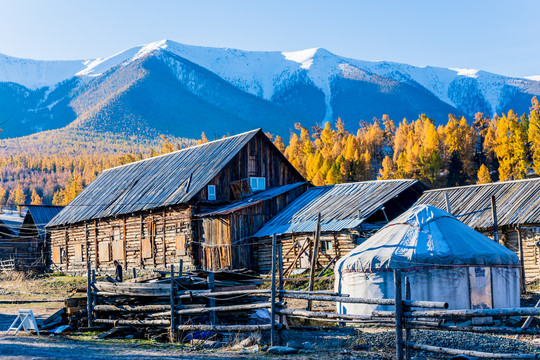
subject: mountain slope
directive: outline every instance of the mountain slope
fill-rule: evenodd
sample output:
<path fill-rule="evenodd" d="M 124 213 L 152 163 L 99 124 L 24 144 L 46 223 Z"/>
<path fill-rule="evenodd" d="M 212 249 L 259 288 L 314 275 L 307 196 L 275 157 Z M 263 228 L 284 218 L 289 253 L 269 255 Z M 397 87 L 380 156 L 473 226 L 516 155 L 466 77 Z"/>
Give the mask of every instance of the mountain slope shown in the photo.
<path fill-rule="evenodd" d="M 132 48 L 103 59 L 68 61 L 45 61 L 21 59 L 0 55 L 0 121 L 9 120 L 2 127 L 9 138 L 67 126 L 74 129 L 120 133 L 128 135 L 155 136 L 162 133 L 194 138 L 204 131 L 213 138 L 258 127 L 286 137 L 296 121 L 306 126 L 340 117 L 354 129 L 359 121 L 369 121 L 386 113 L 399 122 L 404 116 L 411 120 L 424 112 L 438 123 L 446 122 L 448 114 L 471 116 L 478 110 L 488 115 L 514 108 L 518 113 L 528 110 L 531 96 L 540 94 L 540 82 L 535 79 L 511 78 L 476 70 L 423 67 L 387 62 L 371 62 L 340 57 L 324 49 L 311 49 L 295 52 L 267 52 L 192 46 L 166 40 Z"/>

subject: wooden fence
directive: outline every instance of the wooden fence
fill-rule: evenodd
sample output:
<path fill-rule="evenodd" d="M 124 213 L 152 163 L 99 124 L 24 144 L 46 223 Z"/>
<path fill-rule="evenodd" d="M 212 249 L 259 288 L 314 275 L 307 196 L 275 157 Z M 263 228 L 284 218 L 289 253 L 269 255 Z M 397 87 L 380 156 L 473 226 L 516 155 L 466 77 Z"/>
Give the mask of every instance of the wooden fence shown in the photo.
<path fill-rule="evenodd" d="M 416 329 L 429 330 L 462 331 L 516 335 L 525 334 L 535 335 L 540 334 L 540 329 L 528 329 L 526 325 L 520 328 L 508 327 L 447 325 L 444 320 L 449 320 L 453 323 L 466 319 L 483 317 L 504 318 L 514 316 L 527 317 L 540 316 L 540 308 L 480 309 L 448 310 L 448 303 L 444 302 L 411 300 L 410 295 L 410 285 L 406 276 L 402 285 L 402 274 L 400 270 L 394 270 L 395 299 L 356 298 L 328 291 L 284 291 L 284 285 L 282 252 L 276 245 L 275 236 L 273 242 L 272 268 L 270 289 L 247 289 L 215 291 L 213 283 L 213 272 L 208 275 L 208 289 L 198 290 L 183 290 L 178 285 L 175 270 L 171 265 L 170 285 L 166 291 L 170 299 L 170 304 L 116 307 L 109 305 L 95 305 L 96 296 L 108 294 L 94 290 L 95 275 L 88 269 L 88 326 L 92 327 L 94 323 L 126 325 L 165 326 L 169 328 L 171 341 L 177 341 L 179 332 L 207 331 L 218 332 L 247 332 L 269 330 L 271 345 L 281 343 L 282 337 L 279 333 L 284 328 L 284 317 L 294 317 L 319 321 L 355 324 L 380 324 L 395 327 L 396 337 L 396 359 L 401 360 L 411 358 L 411 349 L 453 355 L 459 354 L 481 358 L 498 359 L 540 359 L 540 354 L 501 354 L 446 348 L 411 342 L 411 330 Z M 311 311 L 309 304 L 314 301 L 367 304 L 394 306 L 394 311 L 373 311 L 371 315 L 342 314 L 335 312 L 323 312 Z M 244 324 L 216 324 L 216 313 L 224 312 L 254 310 L 252 309 L 268 309 L 270 313 L 270 323 L 258 325 Z M 94 314 L 107 311 L 142 312 L 154 312 L 168 313 L 167 319 L 151 320 L 118 320 L 96 319 Z M 230 297 L 241 297 L 243 296 L 255 296 L 260 300 L 249 303 L 216 306 L 214 301 Z M 207 314 L 209 321 L 205 324 L 184 324 L 181 317 L 195 314 Z M 308 303 L 307 310 L 291 309 L 284 308 L 283 303 L 286 298 L 304 300 Z M 208 300 L 206 304 L 197 305 L 192 300 L 202 298 Z M 184 307 L 181 302 L 191 300 L 190 306 Z M 314 277 L 313 270 L 310 277 Z"/>

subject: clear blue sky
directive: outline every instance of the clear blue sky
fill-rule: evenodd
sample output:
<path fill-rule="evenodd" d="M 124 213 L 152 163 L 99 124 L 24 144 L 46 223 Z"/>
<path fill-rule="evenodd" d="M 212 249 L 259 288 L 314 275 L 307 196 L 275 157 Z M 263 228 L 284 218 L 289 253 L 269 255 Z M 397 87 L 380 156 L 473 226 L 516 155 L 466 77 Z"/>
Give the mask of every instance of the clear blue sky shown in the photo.
<path fill-rule="evenodd" d="M 0 53 L 20 57 L 43 59 L 79 59 L 109 56 L 128 47 L 164 39 L 168 39 L 189 44 L 257 50 L 280 50 L 289 51 L 315 47 L 323 47 L 337 54 L 365 60 L 388 60 L 422 66 L 467 67 L 515 76 L 540 75 L 540 56 L 538 15 L 540 11 L 540 0 L 489 1 L 483 0 L 426 1 L 298 0 L 213 0 L 145 0 L 46 0 L 0 0 Z"/>

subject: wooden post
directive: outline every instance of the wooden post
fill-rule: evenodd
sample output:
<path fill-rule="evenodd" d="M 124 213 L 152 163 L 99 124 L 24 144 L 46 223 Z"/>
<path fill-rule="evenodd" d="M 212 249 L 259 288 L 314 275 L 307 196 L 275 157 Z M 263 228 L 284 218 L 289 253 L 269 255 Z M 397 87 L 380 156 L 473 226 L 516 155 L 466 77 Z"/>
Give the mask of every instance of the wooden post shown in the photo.
<path fill-rule="evenodd" d="M 137 278 L 137 272 L 135 267 L 132 269 L 133 273 L 133 279 Z"/>
<path fill-rule="evenodd" d="M 524 260 L 523 245 L 521 229 L 519 225 L 516 228 L 518 239 L 519 254 L 520 262 L 520 273 L 521 280 L 520 282 L 521 292 L 523 295 L 526 291 L 525 273 L 524 264 Z"/>
<path fill-rule="evenodd" d="M 88 229 L 88 225 L 85 221 L 85 236 L 86 260 L 88 263 L 90 260 L 90 255 L 89 242 Z"/>
<path fill-rule="evenodd" d="M 279 280 L 278 284 L 279 295 L 278 300 L 281 305 L 283 302 L 283 296 L 282 292 L 284 289 L 283 266 L 283 261 L 282 244 L 280 244 L 277 249 L 278 249 L 278 262 Z M 278 339 L 279 346 L 280 345 L 282 345 L 282 333 L 281 329 L 283 328 L 284 318 L 285 317 L 280 315 L 279 318 Z"/>
<path fill-rule="evenodd" d="M 98 233 L 97 220 L 94 220 L 94 242 L 95 260 L 95 269 L 97 269 L 99 264 L 98 245 Z"/>
<path fill-rule="evenodd" d="M 317 261 L 318 250 L 320 238 L 320 231 L 321 215 L 322 214 L 318 213 L 317 223 L 316 228 L 315 237 L 311 261 L 310 275 L 309 286 L 308 291 L 314 291 L 314 285 L 315 269 Z M 312 307 L 312 303 L 310 299 L 308 301 L 306 310 L 311 311 Z"/>
<path fill-rule="evenodd" d="M 87 310 L 88 326 L 90 329 L 93 325 L 92 316 L 92 289 L 91 285 L 92 285 L 91 271 L 90 266 L 91 268 L 91 264 L 89 259 L 87 259 Z"/>
<path fill-rule="evenodd" d="M 272 261 L 271 292 L 271 315 L 270 319 L 271 323 L 271 346 L 274 346 L 275 334 L 275 306 L 276 288 L 275 284 L 276 276 L 276 248 L 277 238 L 275 232 L 272 237 Z"/>
<path fill-rule="evenodd" d="M 170 325 L 171 323 L 170 332 L 170 341 L 174 343 L 176 341 L 175 332 L 176 325 L 175 320 L 175 281 L 174 265 L 171 264 L 170 268 L 171 270 L 170 274 L 171 278 L 170 283 L 170 300 L 171 316 Z"/>
<path fill-rule="evenodd" d="M 163 212 L 163 223 L 162 232 L 163 250 L 163 263 L 166 268 L 167 261 L 166 260 L 167 245 L 166 247 L 166 234 L 165 236 L 166 230 L 166 223 L 165 219 L 166 215 L 166 211 L 164 209 Z"/>
<path fill-rule="evenodd" d="M 127 272 L 127 264 L 128 266 L 127 259 L 127 240 L 126 236 L 127 232 L 126 225 L 126 218 L 124 215 L 123 220 L 123 250 L 124 266 L 126 270 L 126 274 Z"/>
<path fill-rule="evenodd" d="M 142 253 L 143 245 L 143 237 L 144 231 L 143 216 L 141 213 L 140 218 L 140 236 L 139 253 L 140 255 L 139 260 L 139 264 L 142 269 L 143 263 L 143 251 Z"/>
<path fill-rule="evenodd" d="M 179 268 L 178 273 L 179 271 L 179 277 L 182 277 L 183 271 L 183 259 L 180 259 L 179 262 Z"/>
<path fill-rule="evenodd" d="M 395 307 L 396 339 L 396 360 L 403 360 L 403 331 L 402 333 L 403 325 L 403 310 L 402 293 L 401 270 L 394 270 L 395 299 Z"/>
<path fill-rule="evenodd" d="M 496 204 L 496 200 L 495 196 L 492 196 L 491 199 L 492 218 L 493 224 L 493 231 L 494 241 L 499 242 L 498 225 L 497 219 Z"/>
<path fill-rule="evenodd" d="M 211 294 L 214 290 L 215 284 L 214 276 L 214 272 L 209 272 L 208 275 L 208 286 Z M 213 311 L 209 313 L 209 317 L 211 325 L 215 325 L 216 321 L 216 316 L 214 311 Z M 209 307 L 215 307 L 215 298 L 211 295 L 209 298 Z"/>
<path fill-rule="evenodd" d="M 446 207 L 446 211 L 451 214 L 452 214 L 450 203 L 448 195 L 449 194 L 445 192 L 444 194 L 445 196 Z"/>
<path fill-rule="evenodd" d="M 405 292 L 405 300 L 411 300 L 411 292 L 410 281 L 408 276 L 406 276 L 404 280 Z M 407 322 L 406 324 L 405 322 L 405 338 L 406 344 L 410 342 L 411 340 L 411 332 L 410 327 Z M 410 360 L 411 358 L 410 349 L 407 345 L 405 348 L 405 358 L 406 360 Z M 408 308 L 407 311 L 410 311 L 410 308 Z"/>

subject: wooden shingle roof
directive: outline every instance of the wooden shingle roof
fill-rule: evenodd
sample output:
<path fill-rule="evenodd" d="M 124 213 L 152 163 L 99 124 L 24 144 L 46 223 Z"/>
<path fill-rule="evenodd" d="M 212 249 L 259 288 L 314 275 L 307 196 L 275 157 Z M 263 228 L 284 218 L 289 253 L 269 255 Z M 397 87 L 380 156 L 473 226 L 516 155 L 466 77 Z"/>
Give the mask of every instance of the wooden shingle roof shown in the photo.
<path fill-rule="evenodd" d="M 157 208 L 185 203 L 189 201 L 220 172 L 247 143 L 259 133 L 263 134 L 261 128 L 251 131 L 151 158 L 105 170 L 90 184 L 69 204 L 49 222 L 48 227 L 77 223 L 82 221 L 103 218 Z"/>
<path fill-rule="evenodd" d="M 418 195 L 428 188 L 418 180 L 383 180 L 348 183 L 316 187 L 311 188 L 295 200 L 263 226 L 254 236 L 258 238 L 266 236 L 297 233 L 313 232 L 316 228 L 318 214 L 321 213 L 321 232 L 336 232 L 346 229 L 354 229 L 363 223 L 386 204 L 407 190 L 413 188 Z M 414 202 L 416 198 L 409 203 Z"/>
<path fill-rule="evenodd" d="M 495 195 L 496 203 L 498 226 L 514 226 L 522 224 L 540 224 L 540 178 L 530 179 L 466 186 L 432 190 L 424 192 L 423 196 L 418 200 L 417 204 L 428 204 L 446 210 L 445 194 L 448 194 L 452 214 L 469 226 L 476 229 L 486 229 L 493 226 L 491 210 L 491 197 Z"/>

